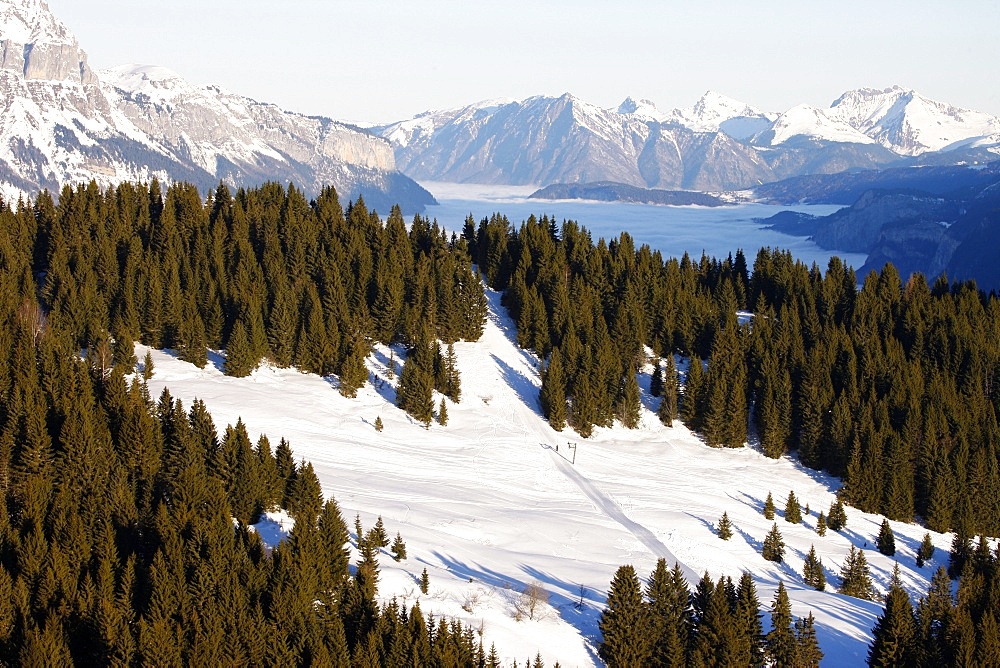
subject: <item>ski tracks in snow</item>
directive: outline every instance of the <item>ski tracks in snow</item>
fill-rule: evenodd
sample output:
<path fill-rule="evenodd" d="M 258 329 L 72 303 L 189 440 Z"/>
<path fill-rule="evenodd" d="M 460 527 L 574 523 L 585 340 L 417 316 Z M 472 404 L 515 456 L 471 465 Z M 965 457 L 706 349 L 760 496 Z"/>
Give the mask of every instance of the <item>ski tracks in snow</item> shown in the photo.
<path fill-rule="evenodd" d="M 697 582 L 700 576 L 677 558 L 648 528 L 630 519 L 614 501 L 598 488 L 594 482 L 580 474 L 571 464 L 550 448 L 551 457 L 557 468 L 584 493 L 597 509 L 628 531 L 657 557 L 663 557 L 670 564 L 677 563 L 687 579 L 691 582 Z"/>

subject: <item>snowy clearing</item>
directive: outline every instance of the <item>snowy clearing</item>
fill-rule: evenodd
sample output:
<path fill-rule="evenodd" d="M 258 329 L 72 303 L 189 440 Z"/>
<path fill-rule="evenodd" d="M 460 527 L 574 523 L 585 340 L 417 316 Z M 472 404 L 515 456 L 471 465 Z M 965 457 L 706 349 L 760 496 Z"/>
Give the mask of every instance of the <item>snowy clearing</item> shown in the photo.
<path fill-rule="evenodd" d="M 165 386 L 188 407 L 195 397 L 204 400 L 220 429 L 242 417 L 253 439 L 266 432 L 274 447 L 282 436 L 289 440 L 296 457 L 312 461 L 326 495 L 335 495 L 350 528 L 357 513 L 367 530 L 380 514 L 390 535 L 401 532 L 410 558 L 397 564 L 386 551 L 381 555 L 380 599 L 420 604 L 425 615 L 456 617 L 482 632 L 486 648 L 494 642 L 507 665 L 540 654 L 547 665 L 598 666 L 599 619 L 610 580 L 618 566 L 631 562 L 644 580 L 660 557 L 679 562 L 693 585 L 703 572 L 737 578 L 745 568 L 754 575 L 762 605 L 769 607 L 779 580 L 786 584 L 796 616 L 814 612 L 825 666 L 862 665 L 880 605 L 835 594 L 842 564 L 852 544 L 864 548 L 877 588 L 885 592 L 896 559 L 912 599 L 923 594 L 935 569 L 946 561 L 951 536 L 931 533 L 937 548 L 935 558 L 918 571 L 913 561 L 925 528 L 895 522 L 897 557 L 885 557 L 874 549 L 882 518 L 849 509 L 846 529 L 820 537 L 815 532 L 817 515 L 829 509 L 839 482 L 788 459 L 770 460 L 751 447 L 713 450 L 682 426 L 663 428 L 653 412 L 657 400 L 648 395 L 650 367 L 642 377 L 644 411 L 639 429 L 597 429 L 590 440 L 550 429 L 539 412 L 537 359 L 514 344 L 514 328 L 494 292 L 488 291 L 491 313 L 481 341 L 455 344 L 462 375 L 462 402 L 448 406 L 449 424 L 426 429 L 393 405 L 402 349 L 379 346 L 369 358 L 369 381 L 352 400 L 338 394 L 336 379 L 265 366 L 242 380 L 222 375 L 222 355 L 213 353 L 203 371 L 162 351 L 152 350 L 155 372 L 148 386 L 154 399 Z M 761 543 L 773 524 L 760 512 L 769 491 L 779 509 L 776 519 L 786 544 L 785 562 L 777 565 L 760 557 Z M 810 545 L 814 545 L 826 571 L 828 591 L 819 593 L 804 586 L 800 572 Z M 520 593 L 531 583 L 542 586 L 550 596 L 531 619 L 518 613 Z M 798 526 L 782 521 L 781 510 L 791 489 L 809 512 Z M 289 529 L 287 516 L 272 514 L 256 529 L 271 543 Z M 725 510 L 733 522 L 734 538 L 724 542 L 715 535 L 715 524 Z M 429 593 L 421 595 L 418 582 L 425 567 L 430 577 Z M 377 416 L 385 425 L 381 434 L 373 427 Z M 148 349 L 136 346 L 140 360 Z"/>

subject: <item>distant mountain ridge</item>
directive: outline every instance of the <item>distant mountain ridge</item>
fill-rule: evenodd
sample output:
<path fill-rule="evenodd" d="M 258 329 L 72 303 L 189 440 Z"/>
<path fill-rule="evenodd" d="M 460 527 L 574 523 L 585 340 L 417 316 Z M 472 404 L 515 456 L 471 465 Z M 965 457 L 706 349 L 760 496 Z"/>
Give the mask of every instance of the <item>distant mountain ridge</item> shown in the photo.
<path fill-rule="evenodd" d="M 325 118 L 297 114 L 211 86 L 195 86 L 166 68 L 129 65 L 94 73 L 72 32 L 53 15 L 44 0 L 0 0 L 0 194 L 9 199 L 45 188 L 57 192 L 64 185 L 96 180 L 103 187 L 127 180 L 189 181 L 206 190 L 223 180 L 237 187 L 270 181 L 293 182 L 308 193 L 317 194 L 324 185 L 334 185 L 345 202 L 362 194 L 370 207 L 385 211 L 395 202 L 415 211 L 434 201 L 432 195 L 397 170 L 390 143 L 359 128 Z"/>
<path fill-rule="evenodd" d="M 863 278 L 869 271 L 881 271 L 887 262 L 893 264 L 904 281 L 912 272 L 920 272 L 932 280 L 943 273 L 953 280 L 974 279 L 979 287 L 986 290 L 1000 290 L 1000 266 L 995 257 L 1000 241 L 1000 160 L 981 168 L 961 166 L 910 168 L 815 177 L 802 177 L 789 184 L 768 184 L 755 191 L 758 199 L 777 203 L 787 193 L 808 194 L 809 201 L 835 203 L 850 201 L 850 205 L 830 215 L 816 218 L 802 213 L 784 212 L 762 222 L 781 232 L 810 237 L 822 248 L 866 253 L 868 258 L 858 275 Z"/>
<path fill-rule="evenodd" d="M 907 89 L 896 86 L 884 89 L 865 88 L 844 93 L 827 110 L 801 104 L 780 114 L 767 112 L 709 90 L 692 108 L 661 112 L 651 101 L 628 98 L 615 109 L 604 109 L 569 95 L 485 102 L 447 111 L 428 112 L 408 120 L 371 129 L 392 142 L 400 169 L 415 179 L 518 185 L 541 185 L 611 181 L 646 188 L 716 191 L 743 189 L 796 176 L 919 164 L 955 164 L 988 162 L 1000 156 L 1000 118 L 931 100 Z"/>

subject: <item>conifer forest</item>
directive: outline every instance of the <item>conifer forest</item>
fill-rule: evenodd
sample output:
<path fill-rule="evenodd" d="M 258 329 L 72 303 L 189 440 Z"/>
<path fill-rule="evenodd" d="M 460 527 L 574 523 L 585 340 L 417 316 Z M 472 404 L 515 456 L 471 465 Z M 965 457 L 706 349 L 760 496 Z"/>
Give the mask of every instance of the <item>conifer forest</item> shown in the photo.
<path fill-rule="evenodd" d="M 636 427 L 641 412 L 639 375 L 652 363 L 651 389 L 665 424 L 679 419 L 713 447 L 742 447 L 750 440 L 771 458 L 792 454 L 805 466 L 842 479 L 841 501 L 861 510 L 955 534 L 949 570 L 938 571 L 925 598 L 913 603 L 899 585 L 890 588 L 869 655 L 870 665 L 987 665 L 1000 660 L 1000 553 L 985 539 L 1000 532 L 1000 299 L 969 283 L 900 276 L 891 264 L 862 280 L 835 257 L 826 268 L 806 266 L 782 250 L 759 249 L 751 265 L 741 249 L 726 258 L 666 258 L 627 235 L 595 241 L 577 222 L 532 217 L 515 226 L 499 212 L 451 233 L 419 214 L 407 224 L 397 206 L 383 219 L 360 199 L 344 207 L 331 187 L 311 201 L 293 186 L 273 184 L 233 192 L 223 184 L 205 197 L 193 185 L 152 182 L 102 190 L 92 183 L 0 206 L 0 368 L 0 652 L 2 665 L 193 665 L 494 666 L 499 660 L 470 627 L 395 602 L 378 604 L 378 557 L 389 543 L 386 527 L 349 529 L 333 496 L 325 499 L 311 464 L 293 458 L 291 443 L 251 440 L 242 422 L 219 430 L 203 403 L 151 396 L 142 378 L 151 362 L 136 359 L 134 342 L 166 350 L 202 368 L 222 349 L 225 374 L 245 377 L 263 362 L 335 378 L 340 393 L 351 398 L 369 378 L 365 362 L 375 342 L 406 346 L 396 403 L 419 423 L 448 420 L 433 391 L 459 402 L 463 389 L 451 343 L 478 340 L 487 317 L 486 287 L 502 292 L 521 347 L 538 355 L 541 370 L 540 411 L 551 427 L 588 437 L 597 426 Z M 616 572 L 601 621 L 600 657 L 610 666 L 817 666 L 822 656 L 810 616 L 794 620 L 782 591 L 762 609 L 750 577 L 687 584 L 661 560 L 644 585 L 630 565 Z M 283 507 L 297 520 L 291 537 L 270 552 L 248 527 L 265 509 Z M 392 553 L 406 559 L 405 537 L 397 534 Z M 761 627 L 763 609 L 771 612 L 771 631 Z M 878 549 L 894 549 L 891 528 Z M 790 494 L 785 518 L 800 507 Z"/>

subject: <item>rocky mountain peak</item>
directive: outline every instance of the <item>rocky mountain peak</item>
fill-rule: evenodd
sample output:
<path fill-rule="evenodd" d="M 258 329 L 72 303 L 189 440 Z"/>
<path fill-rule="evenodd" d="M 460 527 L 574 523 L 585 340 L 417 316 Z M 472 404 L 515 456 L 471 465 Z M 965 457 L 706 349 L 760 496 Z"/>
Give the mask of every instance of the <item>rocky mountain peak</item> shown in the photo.
<path fill-rule="evenodd" d="M 0 0 L 0 69 L 18 74 L 25 80 L 67 81 L 84 84 L 97 84 L 98 80 L 87 63 L 87 55 L 79 46 L 74 34 L 52 13 L 44 0 Z"/>

